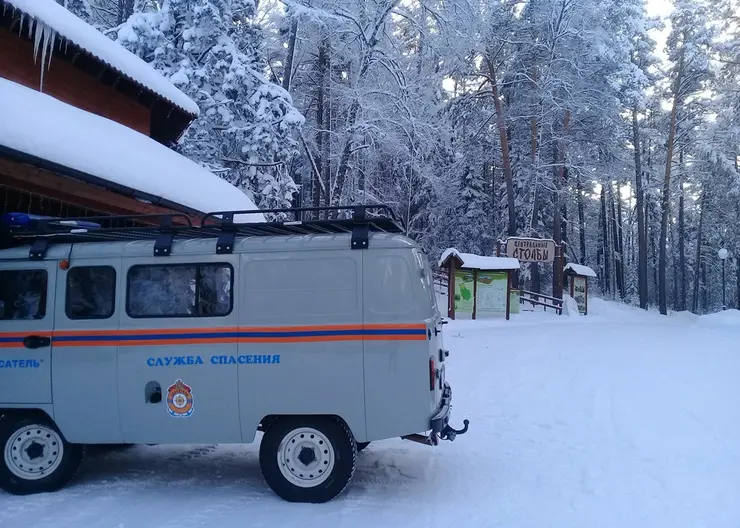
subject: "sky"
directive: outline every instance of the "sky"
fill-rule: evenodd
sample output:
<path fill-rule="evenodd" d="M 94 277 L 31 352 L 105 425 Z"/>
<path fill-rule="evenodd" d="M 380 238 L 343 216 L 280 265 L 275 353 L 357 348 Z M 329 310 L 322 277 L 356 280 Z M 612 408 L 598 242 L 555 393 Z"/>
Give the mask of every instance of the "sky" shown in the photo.
<path fill-rule="evenodd" d="M 672 9 L 672 2 L 669 0 L 646 0 L 646 8 L 648 15 L 653 16 L 667 17 Z"/>
<path fill-rule="evenodd" d="M 671 0 L 646 0 L 645 3 L 647 15 L 651 17 L 657 17 L 664 20 L 667 19 L 672 11 L 673 7 Z M 663 60 L 668 59 L 664 49 L 666 40 L 670 30 L 670 23 L 666 23 L 664 27 L 661 31 L 654 30 L 652 33 L 653 39 L 654 37 L 657 43 L 655 52 L 657 56 Z"/>

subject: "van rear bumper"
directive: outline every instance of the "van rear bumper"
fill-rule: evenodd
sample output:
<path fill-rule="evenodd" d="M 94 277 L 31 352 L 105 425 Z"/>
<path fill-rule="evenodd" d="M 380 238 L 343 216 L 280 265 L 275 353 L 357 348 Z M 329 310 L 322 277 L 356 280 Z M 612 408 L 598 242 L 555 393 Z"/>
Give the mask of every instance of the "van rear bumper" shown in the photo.
<path fill-rule="evenodd" d="M 438 445 L 440 440 L 445 440 L 454 441 L 457 435 L 465 434 L 468 430 L 469 420 L 463 420 L 464 427 L 460 430 L 456 430 L 449 425 L 449 421 L 451 412 L 452 390 L 449 384 L 445 381 L 441 400 L 437 411 L 430 420 L 430 427 L 431 431 L 426 435 L 416 434 L 411 434 L 403 436 L 401 438 L 423 444 L 435 446 Z"/>
<path fill-rule="evenodd" d="M 449 383 L 445 382 L 438 411 L 431 419 L 430 425 L 432 435 L 437 435 L 441 434 L 444 428 L 448 426 L 451 412 L 452 391 Z"/>
<path fill-rule="evenodd" d="M 433 445 L 437 445 L 438 440 L 445 440 L 454 441 L 457 435 L 465 434 L 468 430 L 469 420 L 463 420 L 463 428 L 460 430 L 456 430 L 449 425 L 449 421 L 451 412 L 452 392 L 450 385 L 445 382 L 439 409 L 437 413 L 432 418 L 430 423 L 431 429 L 430 440 Z"/>

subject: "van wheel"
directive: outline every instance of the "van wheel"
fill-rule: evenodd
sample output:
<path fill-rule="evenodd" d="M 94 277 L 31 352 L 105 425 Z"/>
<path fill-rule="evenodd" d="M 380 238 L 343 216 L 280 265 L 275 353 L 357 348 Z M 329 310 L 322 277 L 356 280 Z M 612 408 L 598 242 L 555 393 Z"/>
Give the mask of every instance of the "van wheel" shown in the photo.
<path fill-rule="evenodd" d="M 0 420 L 0 446 L 3 456 L 0 466 L 0 488 L 12 494 L 19 495 L 56 491 L 68 483 L 76 474 L 80 466 L 83 454 L 83 446 L 68 443 L 56 427 L 47 419 L 35 416 L 9 415 Z"/>
<path fill-rule="evenodd" d="M 280 497 L 289 502 L 323 503 L 331 500 L 343 491 L 353 476 L 357 450 L 354 437 L 342 422 L 330 417 L 289 417 L 276 419 L 265 432 L 260 447 L 260 465 L 263 476 L 272 490 Z"/>
<path fill-rule="evenodd" d="M 358 453 L 362 451 L 368 446 L 369 446 L 370 442 L 358 442 L 357 445 L 357 451 Z"/>

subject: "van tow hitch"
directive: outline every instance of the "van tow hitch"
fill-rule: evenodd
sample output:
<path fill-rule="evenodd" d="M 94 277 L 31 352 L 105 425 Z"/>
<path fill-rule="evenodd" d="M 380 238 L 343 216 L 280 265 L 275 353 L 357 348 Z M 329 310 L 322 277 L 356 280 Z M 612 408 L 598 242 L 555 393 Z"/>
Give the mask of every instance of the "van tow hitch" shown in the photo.
<path fill-rule="evenodd" d="M 468 430 L 469 424 L 469 420 L 465 419 L 463 421 L 463 427 L 461 430 L 457 430 L 451 427 L 449 424 L 444 427 L 439 436 L 441 440 L 445 440 L 454 441 L 457 435 L 461 435 L 465 434 Z"/>
<path fill-rule="evenodd" d="M 461 430 L 457 430 L 447 425 L 445 426 L 439 434 L 433 432 L 428 436 L 422 435 L 417 433 L 406 435 L 401 437 L 402 439 L 411 441 L 425 445 L 435 446 L 439 445 L 439 440 L 445 440 L 454 441 L 457 435 L 465 434 L 468 430 L 469 424 L 469 420 L 466 419 L 462 421 L 464 426 Z"/>

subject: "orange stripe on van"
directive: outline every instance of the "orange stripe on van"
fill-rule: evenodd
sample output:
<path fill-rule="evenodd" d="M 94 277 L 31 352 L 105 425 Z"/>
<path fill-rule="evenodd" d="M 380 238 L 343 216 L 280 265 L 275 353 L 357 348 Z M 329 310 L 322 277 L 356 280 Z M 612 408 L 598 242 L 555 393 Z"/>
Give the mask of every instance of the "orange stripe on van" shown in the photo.
<path fill-rule="evenodd" d="M 24 337 L 30 334 L 52 337 L 54 347 L 168 346 L 250 343 L 302 343 L 357 341 L 422 341 L 427 339 L 428 331 L 425 324 L 413 323 L 409 324 L 388 324 L 305 326 L 265 327 L 235 327 L 147 329 L 67 330 L 55 332 L 10 332 L 0 333 L 0 348 L 20 348 Z"/>

